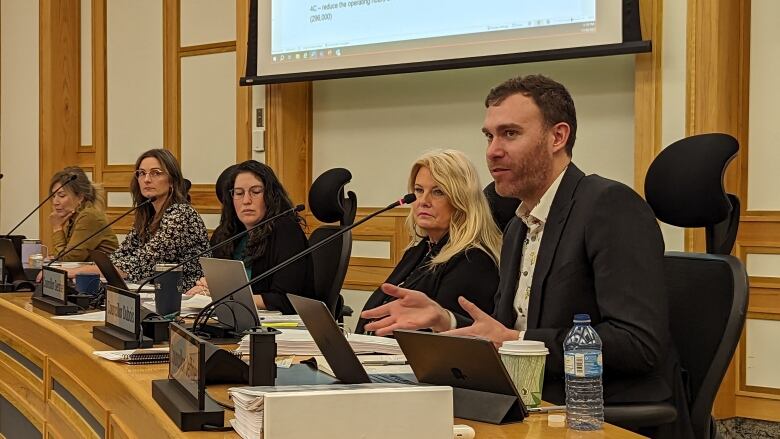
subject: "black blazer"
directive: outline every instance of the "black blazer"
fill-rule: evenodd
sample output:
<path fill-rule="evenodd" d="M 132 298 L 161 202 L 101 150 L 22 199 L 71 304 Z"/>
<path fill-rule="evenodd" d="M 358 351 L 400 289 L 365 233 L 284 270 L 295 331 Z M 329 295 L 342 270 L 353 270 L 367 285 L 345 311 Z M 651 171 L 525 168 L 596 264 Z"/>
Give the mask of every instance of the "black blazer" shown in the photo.
<path fill-rule="evenodd" d="M 316 298 L 313 289 L 313 265 L 309 255 L 252 286 L 253 294 L 260 294 L 268 310 L 279 310 L 285 314 L 296 314 L 286 294 L 294 294 L 312 298 Z M 255 277 L 309 247 L 305 234 L 298 223 L 288 216 L 279 218 L 274 224 L 269 237 L 264 254 L 251 262 L 252 276 Z M 248 254 L 245 259 L 249 259 Z"/>
<path fill-rule="evenodd" d="M 525 339 L 543 341 L 550 351 L 546 364 L 543 399 L 557 404 L 564 403 L 563 341 L 571 327 L 574 313 L 588 313 L 602 341 L 604 369 L 603 379 L 605 403 L 658 402 L 673 398 L 684 420 L 687 409 L 675 353 L 671 345 L 663 267 L 664 242 L 655 216 L 644 200 L 630 188 L 620 183 L 594 175 L 587 176 L 572 163 L 566 170 L 552 204 L 543 234 L 532 282 Z M 514 326 L 517 316 L 513 303 L 518 284 L 523 242 L 528 228 L 515 217 L 505 230 L 501 256 L 500 283 L 495 299 L 494 317 L 509 328 Z M 462 316 L 457 316 L 460 326 L 470 322 Z"/>
<path fill-rule="evenodd" d="M 493 299 L 498 283 L 498 268 L 489 255 L 481 249 L 472 248 L 457 254 L 433 270 L 426 269 L 409 276 L 420 263 L 428 250 L 428 239 L 424 238 L 421 242 L 407 250 L 385 282 L 397 285 L 404 281 L 403 287 L 421 291 L 445 308 L 454 312 L 464 313 L 457 301 L 458 296 L 463 296 L 474 303 L 481 309 L 489 313 L 493 308 Z M 363 309 L 371 309 L 383 304 L 388 296 L 378 289 L 370 296 Z M 367 320 L 361 318 L 356 327 L 356 333 L 363 333 Z"/>

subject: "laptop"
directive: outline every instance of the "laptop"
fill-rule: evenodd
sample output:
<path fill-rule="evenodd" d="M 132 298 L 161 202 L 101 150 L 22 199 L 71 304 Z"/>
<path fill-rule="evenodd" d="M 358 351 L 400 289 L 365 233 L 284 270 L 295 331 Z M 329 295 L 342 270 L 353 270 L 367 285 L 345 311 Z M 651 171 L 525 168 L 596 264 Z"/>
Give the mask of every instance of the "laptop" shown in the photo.
<path fill-rule="evenodd" d="M 491 341 L 477 337 L 456 336 L 419 331 L 403 330 L 395 330 L 394 335 L 406 357 L 417 379 L 422 383 L 438 385 L 447 385 L 463 389 L 520 397 L 496 349 Z"/>
<path fill-rule="evenodd" d="M 2 238 L 4 239 L 0 239 L 0 256 L 5 257 L 5 268 L 10 281 L 27 281 L 29 280 L 26 275 L 20 258 L 18 253 L 17 253 L 13 243 L 10 239 Z"/>
<path fill-rule="evenodd" d="M 455 416 L 496 424 L 521 421 L 528 413 L 492 342 L 478 338 L 447 335 L 416 331 L 396 330 L 394 334 L 414 373 L 417 383 L 453 387 L 453 407 Z M 406 375 L 368 375 L 323 302 L 288 294 L 289 299 L 308 329 L 312 337 L 339 381 L 348 384 L 376 382 L 414 384 Z"/>
<path fill-rule="evenodd" d="M 111 261 L 108 255 L 101 251 L 97 250 L 90 250 L 89 255 L 96 265 L 105 279 L 107 284 L 115 288 L 130 291 L 126 283 L 117 270 Z"/>
<path fill-rule="evenodd" d="M 10 239 L 4 238 L 0 240 L 0 254 L 4 259 L 4 270 L 10 283 L 13 283 L 16 291 L 26 290 L 33 291 L 35 288 L 35 284 L 27 278 L 21 261 L 13 243 Z"/>
<path fill-rule="evenodd" d="M 435 385 L 443 385 L 476 391 L 502 394 L 519 398 L 514 385 L 504 366 L 496 349 L 490 341 L 474 337 L 452 336 L 418 331 L 396 330 L 394 334 L 411 367 L 418 382 Z M 408 375 L 368 375 L 361 364 L 324 303 L 319 301 L 292 295 L 287 296 L 305 324 L 315 342 L 333 371 L 337 379 L 347 384 L 374 382 L 402 382 Z"/>
<path fill-rule="evenodd" d="M 199 260 L 205 275 L 212 301 L 216 301 L 249 282 L 243 261 L 203 257 Z M 260 325 L 259 318 L 250 286 L 246 286 L 233 295 L 234 302 L 227 302 L 215 308 L 214 313 L 221 324 L 235 328 L 234 332 L 239 334 L 247 330 Z"/>
<path fill-rule="evenodd" d="M 417 384 L 412 374 L 379 374 L 369 375 L 365 370 L 325 304 L 320 301 L 289 294 L 288 298 L 308 330 L 314 341 L 330 366 L 336 378 L 341 382 L 347 384 L 355 384 L 375 382 L 384 382 L 408 384 Z"/>

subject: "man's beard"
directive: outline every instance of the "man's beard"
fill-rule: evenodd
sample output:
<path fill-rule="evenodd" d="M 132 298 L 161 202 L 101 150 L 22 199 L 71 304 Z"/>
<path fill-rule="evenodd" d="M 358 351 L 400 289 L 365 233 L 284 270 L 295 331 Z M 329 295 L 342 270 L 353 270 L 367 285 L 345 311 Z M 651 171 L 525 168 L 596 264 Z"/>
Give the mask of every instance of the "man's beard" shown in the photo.
<path fill-rule="evenodd" d="M 511 163 L 511 168 L 516 178 L 501 185 L 497 183 L 495 188 L 497 193 L 501 196 L 515 198 L 520 200 L 542 196 L 541 191 L 549 179 L 552 169 L 553 163 L 552 156 L 547 153 L 547 149 L 543 139 L 542 139 L 529 154 L 525 155 L 517 162 Z"/>

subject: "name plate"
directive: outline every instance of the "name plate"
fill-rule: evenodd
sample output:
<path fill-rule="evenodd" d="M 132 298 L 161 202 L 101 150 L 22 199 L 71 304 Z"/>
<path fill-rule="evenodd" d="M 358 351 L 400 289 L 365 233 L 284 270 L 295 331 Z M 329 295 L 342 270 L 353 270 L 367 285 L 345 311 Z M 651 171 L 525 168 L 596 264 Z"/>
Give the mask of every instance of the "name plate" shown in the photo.
<path fill-rule="evenodd" d="M 106 326 L 112 326 L 126 331 L 132 334 L 138 334 L 140 323 L 140 296 L 131 292 L 114 287 L 108 286 L 106 293 L 106 307 L 105 320 Z"/>
<path fill-rule="evenodd" d="M 174 380 L 198 405 L 198 410 L 204 410 L 205 406 L 205 342 L 183 327 L 176 323 L 170 323 L 169 378 Z"/>
<path fill-rule="evenodd" d="M 64 305 L 66 302 L 66 293 L 67 271 L 62 270 L 51 267 L 42 267 L 42 295 L 61 301 Z"/>

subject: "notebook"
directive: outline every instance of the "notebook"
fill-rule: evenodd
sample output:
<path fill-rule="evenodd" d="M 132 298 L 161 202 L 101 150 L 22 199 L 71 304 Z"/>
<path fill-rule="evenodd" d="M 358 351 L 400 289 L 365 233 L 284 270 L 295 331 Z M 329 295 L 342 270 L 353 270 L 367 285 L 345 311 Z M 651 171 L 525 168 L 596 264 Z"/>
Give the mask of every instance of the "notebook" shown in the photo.
<path fill-rule="evenodd" d="M 169 362 L 169 347 L 162 348 L 139 349 L 129 350 L 103 351 L 94 351 L 93 354 L 101 358 L 111 361 L 119 362 L 131 365 L 146 364 L 160 364 Z M 244 356 L 243 352 L 235 351 L 231 351 L 232 354 L 240 358 Z"/>

